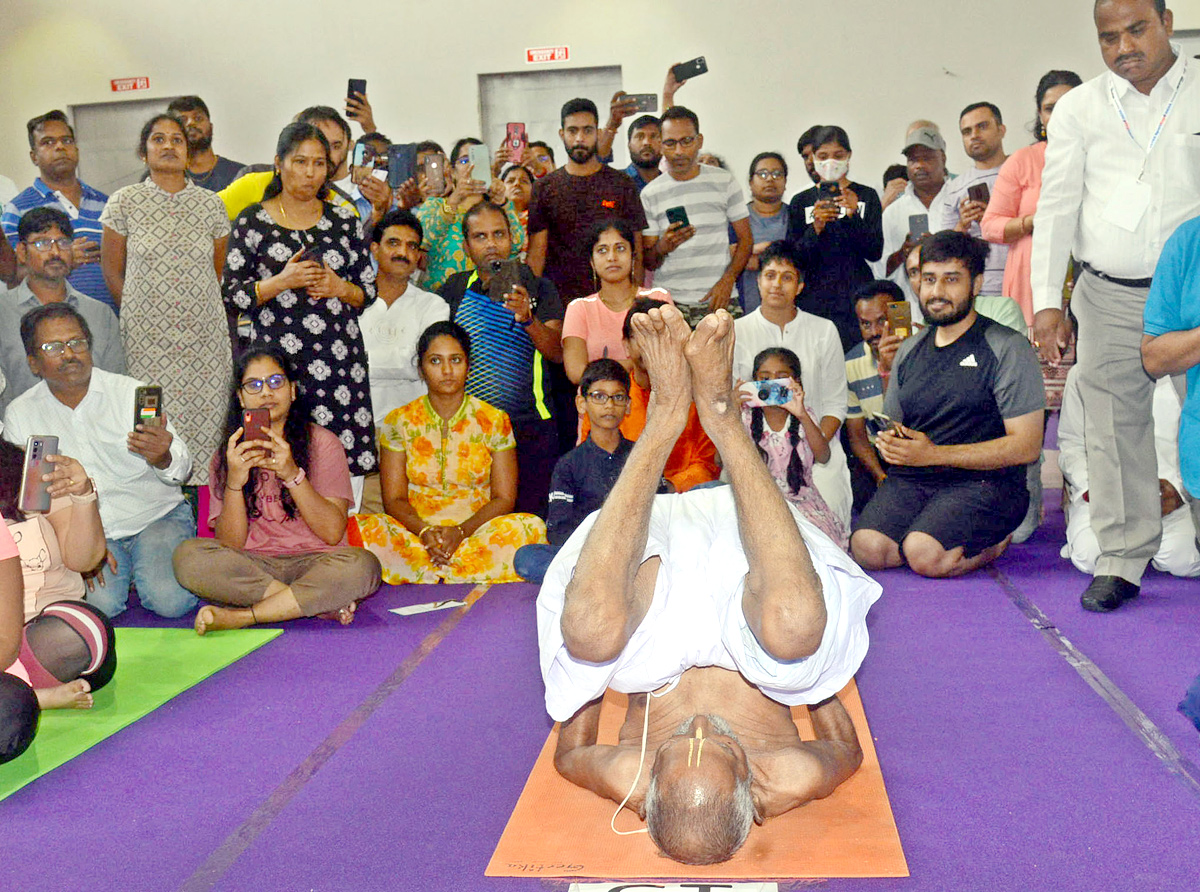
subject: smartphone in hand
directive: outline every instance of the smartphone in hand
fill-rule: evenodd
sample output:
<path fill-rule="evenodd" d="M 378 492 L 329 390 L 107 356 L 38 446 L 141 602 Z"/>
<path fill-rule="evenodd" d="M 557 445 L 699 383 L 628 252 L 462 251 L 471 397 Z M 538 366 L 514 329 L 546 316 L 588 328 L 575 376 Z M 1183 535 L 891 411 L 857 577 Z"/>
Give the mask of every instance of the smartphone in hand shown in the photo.
<path fill-rule="evenodd" d="M 665 213 L 669 224 L 673 225 L 678 223 L 685 227 L 689 226 L 689 219 L 686 209 L 682 206 L 675 206 L 677 207 L 668 208 Z"/>
<path fill-rule="evenodd" d="M 987 204 L 990 198 L 990 191 L 987 183 L 981 182 L 968 186 L 967 193 L 969 200 L 980 202 Z"/>
<path fill-rule="evenodd" d="M 894 335 L 902 339 L 909 337 L 912 333 L 912 307 L 907 301 L 896 301 L 887 303 L 887 314 L 889 330 Z"/>
<path fill-rule="evenodd" d="M 708 69 L 705 58 L 702 56 L 689 61 L 672 66 L 671 70 L 676 82 L 680 83 L 694 77 L 707 73 Z"/>
<path fill-rule="evenodd" d="M 509 122 L 506 126 L 506 144 L 512 152 L 512 162 L 518 164 L 522 163 L 524 150 L 527 144 L 526 124 L 518 122 Z"/>
<path fill-rule="evenodd" d="M 425 156 L 422 162 L 422 168 L 425 176 L 427 188 L 435 195 L 440 195 L 444 193 L 446 184 L 445 177 L 445 157 L 434 152 Z"/>
<path fill-rule="evenodd" d="M 817 185 L 818 193 L 818 201 L 824 201 L 837 203 L 841 196 L 841 186 L 835 181 L 822 181 Z"/>
<path fill-rule="evenodd" d="M 357 94 L 366 95 L 366 80 L 352 78 L 348 80 L 346 99 L 357 99 Z"/>
<path fill-rule="evenodd" d="M 627 94 L 625 99 L 634 101 L 636 111 L 646 113 L 653 113 L 658 111 L 658 96 L 654 93 L 639 93 L 637 94 Z"/>
<path fill-rule="evenodd" d="M 469 162 L 473 167 L 472 180 L 488 184 L 492 180 L 490 151 L 487 146 L 471 144 L 468 148 L 468 156 Z"/>
<path fill-rule="evenodd" d="M 387 183 L 389 188 L 396 189 L 408 180 L 416 177 L 416 144 L 393 144 L 388 147 L 388 168 Z"/>
<path fill-rule="evenodd" d="M 909 238 L 914 243 L 929 233 L 929 221 L 928 214 L 914 214 L 909 216 Z"/>
<path fill-rule="evenodd" d="M 158 386 L 141 386 L 135 390 L 135 410 L 134 431 L 139 423 L 148 427 L 159 427 L 163 425 L 162 387 Z"/>
<path fill-rule="evenodd" d="M 242 416 L 242 424 L 243 430 L 242 441 L 268 440 L 266 431 L 270 425 L 269 409 L 263 407 L 258 408 L 243 409 Z"/>
<path fill-rule="evenodd" d="M 33 435 L 28 438 L 25 453 L 21 484 L 19 492 L 18 506 L 23 513 L 48 513 L 51 505 L 51 497 L 49 493 L 49 482 L 41 480 L 43 476 L 53 472 L 53 464 L 46 460 L 46 456 L 56 454 L 58 450 L 58 437 L 50 435 Z"/>
<path fill-rule="evenodd" d="M 491 260 L 492 277 L 489 287 L 488 297 L 498 303 L 502 303 L 507 295 L 511 293 L 514 286 L 520 282 L 520 269 L 522 265 L 519 259 Z"/>

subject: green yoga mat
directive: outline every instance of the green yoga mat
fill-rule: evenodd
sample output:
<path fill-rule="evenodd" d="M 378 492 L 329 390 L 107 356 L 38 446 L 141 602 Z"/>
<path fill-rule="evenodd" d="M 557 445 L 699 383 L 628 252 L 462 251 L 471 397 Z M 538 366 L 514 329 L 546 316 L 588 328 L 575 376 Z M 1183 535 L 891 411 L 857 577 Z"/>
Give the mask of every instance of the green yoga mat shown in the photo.
<path fill-rule="evenodd" d="M 89 710 L 61 709 L 43 711 L 34 744 L 20 757 L 0 767 L 0 801 L 156 709 L 168 701 L 281 634 L 279 629 L 250 629 L 222 632 L 200 637 L 192 629 L 117 628 L 118 669 L 112 682 L 94 694 L 94 706 Z"/>

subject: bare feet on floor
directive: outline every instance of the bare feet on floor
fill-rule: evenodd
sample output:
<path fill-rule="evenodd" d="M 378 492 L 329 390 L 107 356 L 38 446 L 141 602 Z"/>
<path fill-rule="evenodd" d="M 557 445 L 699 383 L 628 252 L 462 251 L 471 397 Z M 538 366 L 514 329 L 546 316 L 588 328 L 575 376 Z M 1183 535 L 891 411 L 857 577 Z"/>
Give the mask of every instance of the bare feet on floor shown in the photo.
<path fill-rule="evenodd" d="M 244 628 L 255 624 L 252 610 L 248 608 L 225 608 L 212 605 L 204 605 L 198 611 L 194 625 L 196 633 L 202 636 L 209 631 Z"/>
<path fill-rule="evenodd" d="M 35 690 L 39 705 L 43 710 L 68 708 L 81 709 L 90 709 L 93 705 L 93 698 L 89 683 L 82 678 L 52 687 Z"/>
<path fill-rule="evenodd" d="M 337 610 L 319 614 L 319 618 L 325 619 L 334 620 L 345 626 L 353 623 L 357 605 L 357 601 L 352 601 L 350 604 Z"/>
<path fill-rule="evenodd" d="M 732 394 L 732 369 L 734 352 L 733 319 L 723 308 L 703 317 L 685 346 L 685 354 L 690 370 L 692 395 L 700 413 L 710 410 L 719 415 L 725 415 L 739 408 Z"/>

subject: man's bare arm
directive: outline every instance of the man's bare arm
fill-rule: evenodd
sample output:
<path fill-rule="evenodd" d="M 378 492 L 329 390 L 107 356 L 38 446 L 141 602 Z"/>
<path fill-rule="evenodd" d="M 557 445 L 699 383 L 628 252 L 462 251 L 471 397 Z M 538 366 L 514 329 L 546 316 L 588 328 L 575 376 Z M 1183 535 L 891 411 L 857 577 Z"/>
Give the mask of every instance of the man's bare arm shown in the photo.
<path fill-rule="evenodd" d="M 1151 377 L 1157 379 L 1167 375 L 1179 375 L 1200 363 L 1200 326 L 1193 329 L 1169 332 L 1158 336 L 1143 335 L 1141 350 L 1144 368 Z"/>
<path fill-rule="evenodd" d="M 584 706 L 570 719 L 561 724 L 555 756 L 555 767 L 564 778 L 581 787 L 618 803 L 625 799 L 637 774 L 640 752 L 627 747 L 597 744 L 601 703 L 599 699 Z M 641 808 L 649 781 L 649 771 L 645 769 L 638 781 L 638 788 L 630 798 L 626 806 L 640 814 Z"/>

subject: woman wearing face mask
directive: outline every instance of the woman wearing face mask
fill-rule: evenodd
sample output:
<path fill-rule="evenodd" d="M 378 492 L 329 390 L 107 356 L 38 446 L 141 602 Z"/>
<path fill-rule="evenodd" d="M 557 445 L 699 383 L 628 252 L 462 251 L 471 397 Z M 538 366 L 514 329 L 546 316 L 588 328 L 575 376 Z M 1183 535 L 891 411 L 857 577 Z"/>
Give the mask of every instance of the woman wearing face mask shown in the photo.
<path fill-rule="evenodd" d="M 836 126 L 823 126 L 813 136 L 815 169 L 820 179 L 818 185 L 795 196 L 790 203 L 787 239 L 798 252 L 803 265 L 805 286 L 797 301 L 801 309 L 832 321 L 837 327 L 844 349 L 848 350 L 862 340 L 853 306 L 853 295 L 858 287 L 874 278 L 867 263 L 880 259 L 883 244 L 881 203 L 877 193 L 868 186 L 850 181 L 848 175 L 851 156 L 850 140 L 843 128 Z"/>
<path fill-rule="evenodd" d="M 1035 143 L 1012 153 L 1004 164 L 994 184 L 988 206 L 981 223 L 982 235 L 990 242 L 1009 245 L 1003 284 L 1003 293 L 1017 301 L 1029 327 L 1033 325 L 1032 292 L 1030 270 L 1034 217 L 1039 197 L 1047 144 L 1047 126 L 1055 105 L 1068 91 L 1081 83 L 1080 77 L 1072 71 L 1050 71 L 1039 80 L 1035 96 L 1037 118 L 1034 127 Z"/>

